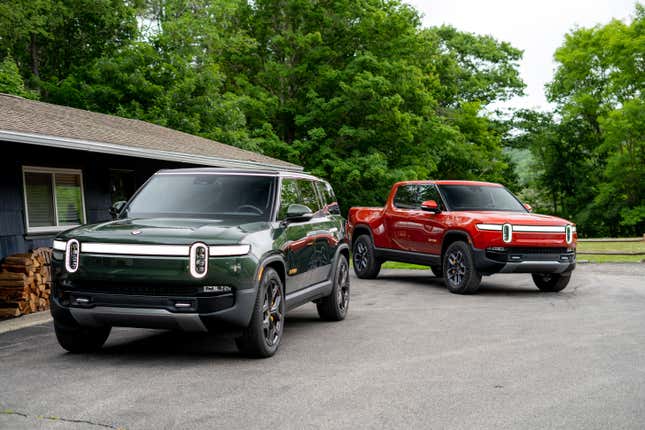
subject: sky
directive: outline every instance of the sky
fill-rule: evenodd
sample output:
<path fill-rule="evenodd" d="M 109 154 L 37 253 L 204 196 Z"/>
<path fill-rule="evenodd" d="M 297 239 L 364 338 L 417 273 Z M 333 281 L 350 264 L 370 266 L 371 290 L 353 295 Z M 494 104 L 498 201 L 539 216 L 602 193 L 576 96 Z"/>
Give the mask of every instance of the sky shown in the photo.
<path fill-rule="evenodd" d="M 509 42 L 515 47 L 525 51 L 519 66 L 520 74 L 527 86 L 523 97 L 517 97 L 494 107 L 503 108 L 526 108 L 548 110 L 554 108 L 547 101 L 544 94 L 544 85 L 551 80 L 556 65 L 553 60 L 554 51 L 563 43 L 565 34 L 577 27 L 590 27 L 608 22 L 613 18 L 629 20 L 635 9 L 635 0 L 406 0 L 422 13 L 424 26 L 451 25 L 462 31 L 493 36 L 497 39 Z"/>

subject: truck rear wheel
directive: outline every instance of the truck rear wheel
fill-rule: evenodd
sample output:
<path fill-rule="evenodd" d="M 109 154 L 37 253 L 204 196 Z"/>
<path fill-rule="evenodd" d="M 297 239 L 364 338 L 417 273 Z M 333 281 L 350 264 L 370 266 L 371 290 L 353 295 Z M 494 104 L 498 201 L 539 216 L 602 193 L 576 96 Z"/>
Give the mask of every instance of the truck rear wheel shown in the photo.
<path fill-rule="evenodd" d="M 436 266 L 430 266 L 430 269 L 434 276 L 438 278 L 442 278 L 443 277 L 443 273 L 442 266 L 438 265 Z"/>
<path fill-rule="evenodd" d="M 555 274 L 533 273 L 532 277 L 535 284 L 541 291 L 548 292 L 558 292 L 564 289 L 568 284 L 572 273 L 560 274 Z"/>
<path fill-rule="evenodd" d="M 474 265 L 474 260 L 469 245 L 462 241 L 456 241 L 449 245 L 443 257 L 443 273 L 444 281 L 447 287 L 452 293 L 461 294 L 474 294 L 479 288 L 481 280 L 481 273 L 477 271 Z"/>
<path fill-rule="evenodd" d="M 366 234 L 362 234 L 356 239 L 353 245 L 353 263 L 355 274 L 362 279 L 373 279 L 377 277 L 381 268 L 381 262 L 376 259 L 373 243 L 370 236 Z"/>

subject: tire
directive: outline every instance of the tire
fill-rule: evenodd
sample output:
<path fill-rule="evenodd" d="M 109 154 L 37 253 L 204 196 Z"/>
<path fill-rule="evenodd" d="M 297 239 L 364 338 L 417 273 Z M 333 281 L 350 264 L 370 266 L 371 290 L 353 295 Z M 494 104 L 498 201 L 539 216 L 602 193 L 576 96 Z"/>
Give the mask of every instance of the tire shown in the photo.
<path fill-rule="evenodd" d="M 244 355 L 254 358 L 265 358 L 273 356 L 278 349 L 282 338 L 286 311 L 283 284 L 277 272 L 271 268 L 265 268 L 261 281 L 249 326 L 244 329 L 241 336 L 235 340 L 238 348 Z"/>
<path fill-rule="evenodd" d="M 321 319 L 327 321 L 340 321 L 345 319 L 348 309 L 350 297 L 349 265 L 347 259 L 344 255 L 340 254 L 338 260 L 335 270 L 333 287 L 330 295 L 317 302 L 317 310 Z"/>
<path fill-rule="evenodd" d="M 112 327 L 93 327 L 69 326 L 54 322 L 55 333 L 59 344 L 66 350 L 71 353 L 86 353 L 95 352 L 101 349 L 109 336 Z"/>
<path fill-rule="evenodd" d="M 447 287 L 452 293 L 461 294 L 473 294 L 478 290 L 480 285 L 482 276 L 480 272 L 476 270 L 471 250 L 468 244 L 462 241 L 456 241 L 449 245 L 443 257 L 443 273 L 444 281 Z"/>
<path fill-rule="evenodd" d="M 531 275 L 535 284 L 541 291 L 548 292 L 558 292 L 564 289 L 568 284 L 571 277 L 571 272 L 564 274 L 547 274 L 535 273 Z"/>
<path fill-rule="evenodd" d="M 358 237 L 354 242 L 352 251 L 354 271 L 357 277 L 364 279 L 373 279 L 377 277 L 381 268 L 381 262 L 377 260 L 372 241 L 369 235 L 363 234 Z"/>
<path fill-rule="evenodd" d="M 443 273 L 442 266 L 430 266 L 430 269 L 434 276 L 438 278 L 443 278 Z"/>

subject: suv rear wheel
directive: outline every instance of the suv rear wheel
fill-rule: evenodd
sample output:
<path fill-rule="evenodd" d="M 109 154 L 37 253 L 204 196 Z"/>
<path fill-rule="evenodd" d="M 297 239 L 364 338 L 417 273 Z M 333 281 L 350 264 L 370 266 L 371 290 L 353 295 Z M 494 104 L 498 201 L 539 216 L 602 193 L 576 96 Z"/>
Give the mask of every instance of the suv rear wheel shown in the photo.
<path fill-rule="evenodd" d="M 447 287 L 452 293 L 461 294 L 471 294 L 476 292 L 480 285 L 482 274 L 476 270 L 471 250 L 468 244 L 462 241 L 456 241 L 449 245 L 443 257 L 443 273 L 444 281 Z"/>
<path fill-rule="evenodd" d="M 558 292 L 564 289 L 568 284 L 572 273 L 562 274 L 544 274 L 536 273 L 531 275 L 535 284 L 541 291 L 548 292 Z"/>
<path fill-rule="evenodd" d="M 356 239 L 353 245 L 353 262 L 355 274 L 362 279 L 373 279 L 377 277 L 381 268 L 381 262 L 376 259 L 373 243 L 371 238 L 368 234 L 363 234 Z"/>
<path fill-rule="evenodd" d="M 237 348 L 245 355 L 256 358 L 265 358 L 274 355 L 278 348 L 282 337 L 286 311 L 283 284 L 278 274 L 273 268 L 266 268 L 263 274 L 250 323 L 243 331 L 242 336 L 236 339 Z"/>
<path fill-rule="evenodd" d="M 98 351 L 103 346 L 110 334 L 111 327 L 92 327 L 72 326 L 64 325 L 55 321 L 54 324 L 55 333 L 59 344 L 66 350 L 72 353 L 86 353 Z"/>
<path fill-rule="evenodd" d="M 340 321 L 344 319 L 347 313 L 350 297 L 349 267 L 347 259 L 344 255 L 340 254 L 338 258 L 338 262 L 336 266 L 333 289 L 331 294 L 317 302 L 317 310 L 321 319 L 328 321 Z"/>

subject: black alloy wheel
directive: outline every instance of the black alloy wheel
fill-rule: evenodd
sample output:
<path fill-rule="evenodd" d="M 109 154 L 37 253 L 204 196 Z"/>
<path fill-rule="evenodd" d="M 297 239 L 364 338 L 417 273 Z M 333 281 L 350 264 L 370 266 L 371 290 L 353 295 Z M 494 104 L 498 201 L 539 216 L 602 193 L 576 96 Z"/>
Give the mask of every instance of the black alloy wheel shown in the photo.
<path fill-rule="evenodd" d="M 334 284 L 330 295 L 317 301 L 317 309 L 321 319 L 329 321 L 340 321 L 344 319 L 347 313 L 350 299 L 350 288 L 349 265 L 347 259 L 344 255 L 339 254 L 334 276 Z"/>
<path fill-rule="evenodd" d="M 469 245 L 462 241 L 457 241 L 450 244 L 443 257 L 443 269 L 444 281 L 451 292 L 458 294 L 471 294 L 476 292 L 480 285 L 482 274 L 476 270 Z"/>
<path fill-rule="evenodd" d="M 240 351 L 245 355 L 256 358 L 265 358 L 274 355 L 280 344 L 284 329 L 284 321 L 286 313 L 286 307 L 284 297 L 284 289 L 281 279 L 276 271 L 271 267 L 264 269 L 250 323 L 243 331 L 241 336 L 235 340 Z"/>
<path fill-rule="evenodd" d="M 263 330 L 265 339 L 268 345 L 272 346 L 279 343 L 283 328 L 284 319 L 282 301 L 283 303 L 283 295 L 282 286 L 272 278 L 266 289 L 262 308 L 263 316 Z"/>
<path fill-rule="evenodd" d="M 381 267 L 381 262 L 376 259 L 373 243 L 369 235 L 363 234 L 358 237 L 354 242 L 353 249 L 353 262 L 355 274 L 362 279 L 373 279 L 377 277 Z"/>
<path fill-rule="evenodd" d="M 531 275 L 535 284 L 541 291 L 546 292 L 558 292 L 564 289 L 568 284 L 570 280 L 571 276 L 571 272 L 563 274 L 549 273 L 536 273 Z"/>

